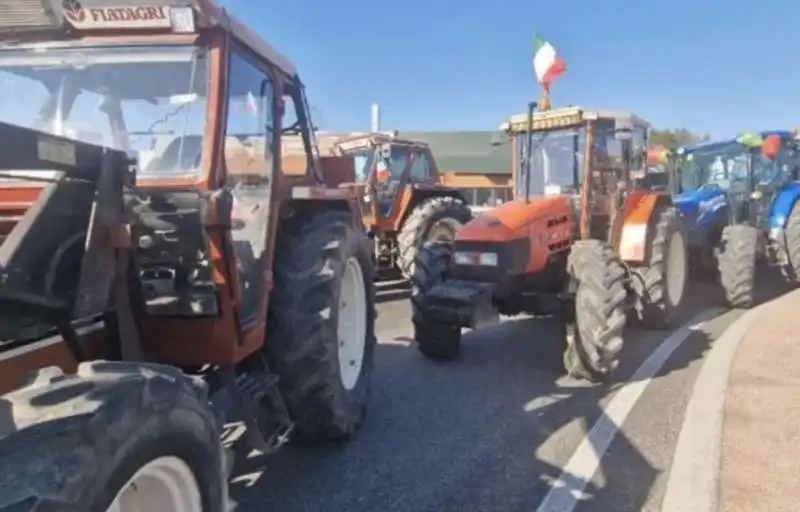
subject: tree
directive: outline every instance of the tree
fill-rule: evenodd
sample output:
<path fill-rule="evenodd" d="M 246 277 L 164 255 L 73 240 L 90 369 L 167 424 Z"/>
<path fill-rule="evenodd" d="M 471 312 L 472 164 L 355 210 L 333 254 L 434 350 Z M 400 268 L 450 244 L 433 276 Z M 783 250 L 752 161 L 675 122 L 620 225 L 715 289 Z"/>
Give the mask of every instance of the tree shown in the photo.
<path fill-rule="evenodd" d="M 664 130 L 652 130 L 649 141 L 651 145 L 662 145 L 668 148 L 673 149 L 683 146 L 692 145 L 710 140 L 708 133 L 703 135 L 692 132 L 684 128 L 673 130 L 666 129 Z"/>

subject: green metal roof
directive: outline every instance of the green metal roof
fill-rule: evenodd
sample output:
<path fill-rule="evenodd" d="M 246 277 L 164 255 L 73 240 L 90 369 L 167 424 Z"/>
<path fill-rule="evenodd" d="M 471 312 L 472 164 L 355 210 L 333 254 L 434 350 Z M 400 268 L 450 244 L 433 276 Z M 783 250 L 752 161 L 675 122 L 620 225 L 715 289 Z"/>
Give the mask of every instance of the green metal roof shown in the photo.
<path fill-rule="evenodd" d="M 402 131 L 400 137 L 423 140 L 429 144 L 434 155 L 440 172 L 455 172 L 473 174 L 510 174 L 512 162 L 511 155 L 511 146 L 506 133 L 495 131 L 411 132 Z M 496 146 L 492 145 L 493 139 L 502 143 Z"/>

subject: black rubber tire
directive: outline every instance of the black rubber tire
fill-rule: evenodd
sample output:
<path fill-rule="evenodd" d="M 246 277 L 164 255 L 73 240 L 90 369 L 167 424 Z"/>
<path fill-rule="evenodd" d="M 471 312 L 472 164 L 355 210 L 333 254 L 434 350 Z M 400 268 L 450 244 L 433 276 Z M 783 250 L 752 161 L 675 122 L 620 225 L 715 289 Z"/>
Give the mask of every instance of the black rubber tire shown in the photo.
<path fill-rule="evenodd" d="M 411 295 L 412 313 L 412 320 L 414 328 L 414 337 L 419 351 L 428 358 L 439 360 L 452 360 L 457 358 L 460 352 L 461 330 L 460 326 L 446 324 L 440 321 L 431 319 L 426 313 L 425 306 L 425 297 L 429 289 L 435 285 L 442 282 L 447 276 L 452 255 L 452 243 L 440 242 L 426 242 L 419 253 L 414 267 L 415 271 L 411 277 L 412 291 Z"/>
<path fill-rule="evenodd" d="M 755 275 L 758 238 L 758 229 L 745 225 L 734 225 L 724 228 L 721 238 L 718 262 L 720 281 L 726 302 L 731 308 L 751 308 L 754 303 Z"/>
<path fill-rule="evenodd" d="M 649 266 L 636 269 L 637 276 L 633 276 L 633 286 L 637 293 L 635 308 L 638 319 L 644 326 L 659 329 L 674 327 L 680 319 L 680 315 L 687 284 L 689 264 L 688 260 L 687 241 L 683 231 L 682 222 L 675 207 L 668 207 L 657 212 L 657 220 L 654 227 L 654 231 L 649 243 Z M 667 277 L 667 266 L 675 263 L 669 261 L 669 245 L 672 237 L 677 235 L 683 237 L 683 292 L 676 304 L 671 303 L 669 296 Z"/>
<path fill-rule="evenodd" d="M 429 233 L 432 227 L 441 222 L 451 228 L 453 237 L 460 226 L 469 222 L 473 219 L 473 215 L 467 204 L 459 198 L 450 196 L 428 198 L 419 203 L 411 212 L 401 227 L 397 237 L 398 257 L 398 268 L 405 279 L 410 280 L 414 273 L 414 266 L 418 255 L 425 243 L 429 241 Z"/>
<path fill-rule="evenodd" d="M 567 319 L 567 346 L 563 356 L 563 361 L 567 374 L 575 378 L 595 381 L 604 379 L 616 368 L 618 355 L 623 345 L 623 333 L 626 321 L 625 306 L 627 295 L 625 269 L 619 257 L 607 243 L 596 240 L 575 241 L 568 262 L 568 268 L 576 284 L 574 310 L 566 312 L 573 317 Z"/>
<path fill-rule="evenodd" d="M 785 276 L 790 279 L 796 281 L 800 281 L 800 201 L 795 203 L 789 216 L 785 230 L 786 256 L 787 260 L 782 269 Z"/>
<path fill-rule="evenodd" d="M 374 270 L 369 243 L 363 233 L 355 228 L 351 215 L 341 211 L 329 211 L 286 225 L 278 235 L 274 266 L 274 284 L 271 294 L 264 352 L 271 369 L 279 376 L 279 386 L 293 420 L 300 440 L 335 441 L 347 439 L 358 430 L 364 419 L 369 394 L 375 344 L 375 307 Z M 345 263 L 351 258 L 356 258 L 362 270 L 366 297 L 366 337 L 361 371 L 354 387 L 348 391 L 343 384 L 338 359 L 338 303 Z"/>
<path fill-rule="evenodd" d="M 207 389 L 203 381 L 191 379 L 174 367 L 153 364 L 97 361 L 81 364 L 75 375 L 66 375 L 56 367 L 43 368 L 23 387 L 3 397 L 0 448 L 0 510 L 56 510 L 66 512 L 105 512 L 121 489 L 136 472 L 149 462 L 163 456 L 176 456 L 189 466 L 197 481 L 203 503 L 202 512 L 221 512 L 227 510 L 228 492 L 225 456 L 220 440 L 220 421 L 208 406 Z"/>

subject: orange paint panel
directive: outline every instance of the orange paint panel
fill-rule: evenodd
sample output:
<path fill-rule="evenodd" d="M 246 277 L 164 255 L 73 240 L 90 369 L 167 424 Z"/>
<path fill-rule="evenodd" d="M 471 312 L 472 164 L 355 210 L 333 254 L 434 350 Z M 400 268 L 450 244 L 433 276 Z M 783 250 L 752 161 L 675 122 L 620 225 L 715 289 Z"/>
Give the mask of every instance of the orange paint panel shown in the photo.
<path fill-rule="evenodd" d="M 539 197 L 527 202 L 515 200 L 499 206 L 485 213 L 464 226 L 457 232 L 456 239 L 461 241 L 490 242 L 500 243 L 522 238 L 531 240 L 531 249 L 527 265 L 527 273 L 534 273 L 544 268 L 552 252 L 550 246 L 556 243 L 571 240 L 575 219 L 571 198 L 561 196 L 553 197 Z M 552 226 L 548 226 L 548 219 L 567 219 Z"/>
<path fill-rule="evenodd" d="M 515 235 L 526 234 L 526 227 L 539 219 L 573 214 L 571 199 L 564 196 L 543 197 L 532 198 L 529 203 L 519 200 L 510 201 L 489 210 L 460 229 L 457 235 L 457 239 L 482 241 L 488 239 L 483 237 L 490 236 L 492 240 L 502 240 L 505 232 Z"/>
<path fill-rule="evenodd" d="M 626 198 L 623 213 L 623 223 L 618 250 L 621 258 L 627 262 L 644 262 L 646 254 L 648 227 L 659 200 L 663 195 L 645 191 L 632 191 Z"/>

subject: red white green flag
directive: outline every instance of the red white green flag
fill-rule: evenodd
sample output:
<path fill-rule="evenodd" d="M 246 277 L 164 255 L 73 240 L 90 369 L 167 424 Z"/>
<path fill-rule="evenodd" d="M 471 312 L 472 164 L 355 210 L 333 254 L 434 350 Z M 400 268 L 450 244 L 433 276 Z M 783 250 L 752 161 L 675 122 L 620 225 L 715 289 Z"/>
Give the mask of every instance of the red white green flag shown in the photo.
<path fill-rule="evenodd" d="M 562 75 L 566 72 L 566 64 L 562 58 L 557 54 L 555 48 L 547 41 L 537 36 L 534 36 L 534 47 L 533 66 L 537 81 L 541 84 L 545 91 L 549 94 L 551 85 L 554 79 Z"/>

